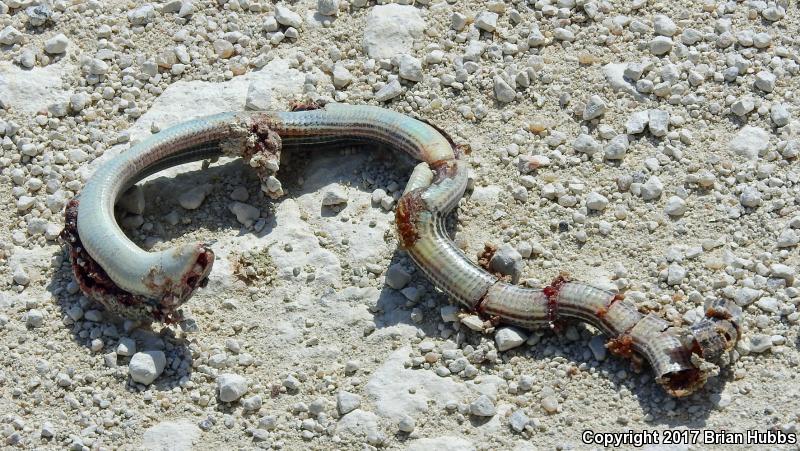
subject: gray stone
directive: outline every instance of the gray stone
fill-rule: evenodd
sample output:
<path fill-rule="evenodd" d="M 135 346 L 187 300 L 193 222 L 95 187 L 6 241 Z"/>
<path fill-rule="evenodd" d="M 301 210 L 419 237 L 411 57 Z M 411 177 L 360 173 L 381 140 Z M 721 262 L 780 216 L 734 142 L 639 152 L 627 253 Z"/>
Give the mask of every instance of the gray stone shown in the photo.
<path fill-rule="evenodd" d="M 514 412 L 509 418 L 509 424 L 513 430 L 519 433 L 523 431 L 530 421 L 530 419 L 523 410 L 519 409 Z"/>
<path fill-rule="evenodd" d="M 496 250 L 490 260 L 489 265 L 490 269 L 495 272 L 498 272 L 504 275 L 510 275 L 512 279 L 512 283 L 516 283 L 519 281 L 524 265 L 521 254 L 511 245 L 507 243 Z"/>
<path fill-rule="evenodd" d="M 489 32 L 495 31 L 497 23 L 498 14 L 493 12 L 487 11 L 480 11 L 475 18 L 474 23 L 476 27 L 482 30 Z"/>
<path fill-rule="evenodd" d="M 247 110 L 260 111 L 269 111 L 272 107 L 272 89 L 269 84 L 257 81 L 253 81 L 248 86 L 245 102 L 245 107 Z"/>
<path fill-rule="evenodd" d="M 375 95 L 375 99 L 380 102 L 386 102 L 398 96 L 402 93 L 402 87 L 397 79 L 394 79 L 381 88 Z"/>
<path fill-rule="evenodd" d="M 184 0 L 181 4 L 181 8 L 178 12 L 178 17 L 182 17 L 181 18 L 189 16 L 193 14 L 194 12 L 194 4 L 190 1 L 192 0 Z"/>
<path fill-rule="evenodd" d="M 460 318 L 460 323 L 462 324 L 471 330 L 481 332 L 484 330 L 484 322 L 478 316 L 474 315 L 467 315 Z"/>
<path fill-rule="evenodd" d="M 629 140 L 627 134 L 619 134 L 611 139 L 604 149 L 604 155 L 606 159 L 613 160 L 619 160 L 623 159 L 627 152 L 629 145 Z"/>
<path fill-rule="evenodd" d="M 4 29 L 0 30 L 0 44 L 7 45 L 13 45 L 22 42 L 22 33 L 18 31 L 14 26 L 8 25 Z"/>
<path fill-rule="evenodd" d="M 756 302 L 755 305 L 765 312 L 775 314 L 779 313 L 780 309 L 780 304 L 778 300 L 772 297 L 763 297 Z"/>
<path fill-rule="evenodd" d="M 777 242 L 777 246 L 780 248 L 792 247 L 797 245 L 800 241 L 800 237 L 796 231 L 792 229 L 786 229 L 781 232 L 778 238 Z"/>
<path fill-rule="evenodd" d="M 42 438 L 48 438 L 46 439 L 52 438 L 56 435 L 56 430 L 54 426 L 51 422 L 47 421 L 46 421 L 42 423 L 41 430 L 40 434 Z"/>
<path fill-rule="evenodd" d="M 217 378 L 217 388 L 219 400 L 223 402 L 232 402 L 236 401 L 244 395 L 249 390 L 249 384 L 246 378 L 240 375 L 231 373 L 222 373 Z"/>
<path fill-rule="evenodd" d="M 586 197 L 585 204 L 586 202 L 586 206 L 589 210 L 600 211 L 604 210 L 607 206 L 609 202 L 606 197 L 596 192 L 590 192 Z"/>
<path fill-rule="evenodd" d="M 110 69 L 109 64 L 102 60 L 97 58 L 94 58 L 89 61 L 88 65 L 84 66 L 88 68 L 89 74 L 98 76 L 107 74 Z"/>
<path fill-rule="evenodd" d="M 164 370 L 166 363 L 166 358 L 163 351 L 155 350 L 150 351 L 145 351 L 134 354 L 129 363 L 129 373 L 133 381 L 141 384 L 148 385 L 152 383 Z"/>
<path fill-rule="evenodd" d="M 297 29 L 301 28 L 303 21 L 300 15 L 286 7 L 281 5 L 276 5 L 275 10 L 275 18 L 279 24 L 289 27 L 293 27 Z"/>
<path fill-rule="evenodd" d="M 665 212 L 670 216 L 676 217 L 683 216 L 686 211 L 686 201 L 678 196 L 671 196 L 667 201 L 665 205 Z"/>
<path fill-rule="evenodd" d="M 608 63 L 601 69 L 606 80 L 615 91 L 628 93 L 637 100 L 643 100 L 646 98 L 643 95 L 636 91 L 635 87 L 625 78 L 624 73 L 627 67 L 627 63 Z"/>
<path fill-rule="evenodd" d="M 35 67 L 27 69 L 11 64 L 3 65 L 0 78 L 0 108 L 7 109 L 12 109 L 20 113 L 25 113 L 34 116 L 51 105 L 64 102 L 68 102 L 70 94 L 66 89 L 64 81 L 65 73 L 71 73 L 73 68 L 66 59 L 62 61 L 42 67 Z M 34 152 L 34 156 L 39 153 L 39 146 L 29 143 L 21 146 L 22 154 L 29 155 L 25 148 L 30 148 Z"/>
<path fill-rule="evenodd" d="M 184 208 L 188 210 L 193 210 L 199 208 L 207 195 L 211 190 L 212 186 L 207 184 L 194 187 L 180 195 L 178 199 L 179 204 Z"/>
<path fill-rule="evenodd" d="M 377 60 L 391 58 L 397 55 L 410 53 L 415 39 L 421 37 L 425 27 L 425 23 L 418 9 L 409 5 L 387 4 L 372 7 L 366 21 L 364 32 L 363 45 L 369 57 Z"/>
<path fill-rule="evenodd" d="M 772 277 L 784 279 L 788 281 L 792 281 L 796 274 L 796 270 L 792 267 L 787 265 L 781 264 L 775 264 L 770 265 L 770 274 Z"/>
<path fill-rule="evenodd" d="M 573 149 L 578 152 L 587 154 L 587 155 L 591 156 L 598 152 L 602 150 L 602 145 L 598 142 L 591 136 L 587 134 L 582 133 L 577 136 L 572 145 Z"/>
<path fill-rule="evenodd" d="M 396 264 L 389 267 L 386 273 L 385 280 L 386 284 L 392 288 L 400 290 L 406 286 L 411 280 L 411 275 L 400 265 Z"/>
<path fill-rule="evenodd" d="M 52 104 L 48 106 L 48 110 L 54 117 L 58 117 L 60 118 L 66 116 L 68 112 L 68 102 L 64 101 L 62 102 L 57 102 Z"/>
<path fill-rule="evenodd" d="M 769 133 L 761 128 L 753 126 L 745 126 L 740 130 L 728 144 L 729 149 L 735 153 L 748 159 L 755 159 L 763 152 L 765 152 L 769 145 Z"/>
<path fill-rule="evenodd" d="M 766 92 L 772 92 L 774 89 L 776 80 L 776 76 L 772 73 L 768 71 L 761 71 L 756 74 L 755 79 L 754 86 L 759 89 Z"/>
<path fill-rule="evenodd" d="M 25 48 L 20 53 L 18 58 L 19 64 L 23 67 L 27 68 L 31 68 L 35 66 L 36 60 L 36 55 L 31 49 Z"/>
<path fill-rule="evenodd" d="M 152 4 L 148 3 L 129 12 L 127 17 L 129 21 L 132 25 L 145 25 L 151 22 L 155 18 L 156 14 L 155 8 Z"/>
<path fill-rule="evenodd" d="M 657 176 L 653 175 L 641 186 L 641 197 L 645 200 L 654 200 L 660 198 L 663 191 L 663 184 Z"/>
<path fill-rule="evenodd" d="M 669 17 L 665 15 L 659 14 L 654 17 L 653 22 L 653 27 L 656 34 L 669 37 L 673 36 L 677 32 L 677 27 L 673 21 Z"/>
<path fill-rule="evenodd" d="M 234 188 L 228 196 L 233 200 L 241 202 L 245 202 L 249 198 L 249 194 L 246 188 L 242 186 L 237 186 L 239 187 Z"/>
<path fill-rule="evenodd" d="M 239 222 L 249 228 L 260 216 L 260 210 L 257 208 L 241 202 L 234 202 L 229 206 L 229 210 L 236 216 L 238 222 Z"/>
<path fill-rule="evenodd" d="M 459 12 L 454 12 L 451 16 L 451 28 L 457 31 L 463 30 L 466 25 L 468 20 L 467 16 Z"/>
<path fill-rule="evenodd" d="M 772 340 L 770 336 L 761 334 L 754 334 L 750 336 L 749 343 L 749 350 L 754 353 L 762 353 L 772 348 Z"/>
<path fill-rule="evenodd" d="M 551 394 L 552 395 L 543 396 L 541 400 L 541 404 L 543 409 L 549 414 L 553 414 L 557 413 L 560 407 L 560 404 L 556 396 Z M 550 391 L 552 392 L 552 388 Z"/>
<path fill-rule="evenodd" d="M 85 93 L 76 93 L 70 96 L 69 103 L 70 108 L 73 112 L 78 113 L 82 111 L 87 105 L 91 104 L 91 96 Z"/>
<path fill-rule="evenodd" d="M 404 79 L 416 82 L 419 82 L 423 80 L 422 64 L 419 59 L 407 54 L 404 54 L 399 57 L 399 76 Z"/>
<path fill-rule="evenodd" d="M 70 42 L 68 38 L 62 33 L 61 33 L 46 40 L 44 44 L 44 49 L 46 53 L 53 54 L 60 54 L 65 52 Z"/>
<path fill-rule="evenodd" d="M 391 355 L 383 364 L 370 374 L 370 378 L 364 389 L 365 394 L 373 403 L 378 414 L 393 421 L 398 422 L 408 415 L 414 416 L 428 412 L 432 409 L 443 410 L 448 400 L 455 399 L 461 399 L 469 395 L 466 385 L 451 378 L 438 376 L 432 371 L 408 368 L 404 364 L 409 358 L 410 348 L 404 347 L 395 351 Z"/>
<path fill-rule="evenodd" d="M 589 342 L 589 348 L 593 355 L 596 360 L 601 361 L 605 360 L 607 356 L 607 349 L 605 345 L 605 338 L 601 336 L 594 336 Z"/>
<path fill-rule="evenodd" d="M 348 203 L 347 193 L 342 185 L 334 184 L 326 189 L 323 194 L 322 203 L 323 206 L 334 206 Z"/>
<path fill-rule="evenodd" d="M 646 110 L 642 111 L 634 112 L 629 118 L 626 123 L 626 134 L 638 134 L 643 132 L 647 126 L 649 121 L 649 112 Z"/>
<path fill-rule="evenodd" d="M 530 47 L 540 47 L 546 44 L 547 40 L 546 38 L 537 27 L 531 30 L 527 38 L 527 42 Z"/>
<path fill-rule="evenodd" d="M 755 99 L 751 96 L 745 96 L 740 98 L 731 105 L 731 111 L 736 115 L 741 117 L 746 115 L 755 109 Z"/>
<path fill-rule="evenodd" d="M 785 104 L 779 103 L 774 103 L 770 109 L 770 117 L 774 124 L 778 127 L 783 127 L 789 124 L 791 116 Z"/>
<path fill-rule="evenodd" d="M 792 159 L 797 158 L 800 154 L 800 140 L 796 139 L 791 139 L 786 143 L 785 147 L 781 150 L 781 154 L 784 158 L 788 159 Z"/>
<path fill-rule="evenodd" d="M 121 337 L 117 346 L 116 351 L 117 355 L 124 356 L 130 356 L 136 354 L 136 341 L 128 337 Z"/>
<path fill-rule="evenodd" d="M 671 286 L 680 285 L 685 278 L 687 273 L 686 269 L 677 263 L 673 261 L 669 266 L 667 270 L 667 284 Z"/>
<path fill-rule="evenodd" d="M 134 185 L 126 191 L 121 197 L 117 203 L 117 206 L 132 214 L 140 215 L 144 212 L 145 206 L 144 192 L 139 185 Z"/>
<path fill-rule="evenodd" d="M 673 46 L 673 42 L 670 37 L 662 36 L 657 36 L 650 41 L 649 46 L 650 52 L 654 55 L 659 56 L 664 55 L 672 51 Z"/>
<path fill-rule="evenodd" d="M 36 309 L 32 309 L 25 313 L 25 318 L 26 326 L 30 328 L 37 328 L 43 326 L 45 317 L 43 311 Z"/>
<path fill-rule="evenodd" d="M 691 28 L 685 28 L 681 35 L 681 42 L 686 45 L 693 45 L 703 40 L 703 33 L 695 29 Z"/>
<path fill-rule="evenodd" d="M 262 30 L 268 33 L 272 33 L 277 32 L 280 28 L 277 21 L 273 15 L 269 15 L 264 18 L 264 22 L 262 24 Z"/>
<path fill-rule="evenodd" d="M 742 287 L 734 292 L 734 296 L 733 299 L 736 304 L 742 307 L 744 307 L 752 303 L 762 295 L 761 291 L 748 287 Z"/>
<path fill-rule="evenodd" d="M 762 200 L 762 196 L 760 192 L 756 187 L 750 186 L 746 186 L 740 195 L 740 201 L 741 205 L 747 207 L 752 208 L 756 208 L 761 204 Z"/>
<path fill-rule="evenodd" d="M 359 408 L 361 404 L 361 398 L 357 395 L 346 391 L 342 391 L 337 394 L 337 409 L 341 415 L 345 415 Z"/>
<path fill-rule="evenodd" d="M 777 21 L 783 18 L 786 14 L 785 8 L 781 6 L 772 5 L 760 11 L 763 18 L 771 22 Z M 787 5 L 789 4 L 785 3 Z"/>
<path fill-rule="evenodd" d="M 567 28 L 558 27 L 553 30 L 553 35 L 557 40 L 571 42 L 575 40 L 575 35 L 572 31 Z"/>
<path fill-rule="evenodd" d="M 470 404 L 469 408 L 470 414 L 481 417 L 493 417 L 496 413 L 496 409 L 494 403 L 490 397 L 486 395 L 481 395 L 475 400 Z"/>
<path fill-rule="evenodd" d="M 353 77 L 349 70 L 340 62 L 337 62 L 334 66 L 332 74 L 334 86 L 338 89 L 342 89 L 351 83 L 353 79 Z"/>
<path fill-rule="evenodd" d="M 186 419 L 181 419 L 176 421 L 167 421 L 161 422 L 145 430 L 142 438 L 141 449 L 179 451 L 191 451 L 194 447 L 195 442 L 199 440 L 201 432 L 200 428 L 190 420 Z"/>
<path fill-rule="evenodd" d="M 583 120 L 591 120 L 600 117 L 604 115 L 607 109 L 606 103 L 604 99 L 597 95 L 592 95 L 586 105 L 583 112 Z"/>
<path fill-rule="evenodd" d="M 377 417 L 374 413 L 365 411 L 360 409 L 356 409 L 340 418 L 335 429 L 335 434 L 347 440 L 362 440 L 372 438 L 378 438 L 379 430 L 377 421 Z"/>
<path fill-rule="evenodd" d="M 224 39 L 217 39 L 212 42 L 212 46 L 216 55 L 222 59 L 227 59 L 233 56 L 235 52 L 235 49 L 232 43 Z"/>
<path fill-rule="evenodd" d="M 398 424 L 398 429 L 402 432 L 409 433 L 413 432 L 416 426 L 415 420 L 409 416 L 405 416 Z"/>
<path fill-rule="evenodd" d="M 527 339 L 527 335 L 516 328 L 508 327 L 502 327 L 495 332 L 495 340 L 498 351 L 502 352 L 522 345 Z"/>
<path fill-rule="evenodd" d="M 665 136 L 668 132 L 668 130 L 670 115 L 668 111 L 657 109 L 652 109 L 648 111 L 648 122 L 650 131 L 652 135 L 659 137 Z"/>
<path fill-rule="evenodd" d="M 254 395 L 249 397 L 242 400 L 241 404 L 244 410 L 250 412 L 257 412 L 261 408 L 263 403 L 262 399 L 260 395 Z"/>
<path fill-rule="evenodd" d="M 334 16 L 338 15 L 340 5 L 339 0 L 317 0 L 317 11 L 320 15 L 327 16 Z"/>
<path fill-rule="evenodd" d="M 507 83 L 503 77 L 498 75 L 493 78 L 495 99 L 502 103 L 509 103 L 513 101 L 516 97 L 516 91 Z"/>
<path fill-rule="evenodd" d="M 458 321 L 458 317 L 459 307 L 452 305 L 445 305 L 440 308 L 440 314 L 443 321 L 448 322 L 454 322 Z"/>
<path fill-rule="evenodd" d="M 182 3 L 182 0 L 167 0 L 167 2 L 163 5 L 162 9 L 162 13 L 176 13 L 180 11 Z"/>

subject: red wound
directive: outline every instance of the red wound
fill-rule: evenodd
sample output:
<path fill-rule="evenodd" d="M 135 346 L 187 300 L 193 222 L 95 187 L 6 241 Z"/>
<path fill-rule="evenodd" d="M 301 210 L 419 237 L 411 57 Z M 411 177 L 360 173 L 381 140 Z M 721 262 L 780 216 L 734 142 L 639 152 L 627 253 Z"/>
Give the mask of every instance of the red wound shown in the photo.
<path fill-rule="evenodd" d="M 617 356 L 629 359 L 633 357 L 633 341 L 631 337 L 627 334 L 621 336 L 617 338 L 610 339 L 606 345 L 607 349 L 613 354 Z"/>
<path fill-rule="evenodd" d="M 419 235 L 416 226 L 419 212 L 424 209 L 424 202 L 421 197 L 419 191 L 415 190 L 407 193 L 401 197 L 398 201 L 395 212 L 397 228 L 401 247 L 405 249 L 412 247 L 419 238 Z"/>
<path fill-rule="evenodd" d="M 548 301 L 547 310 L 548 320 L 552 327 L 554 326 L 558 318 L 558 299 L 560 291 L 563 285 L 568 282 L 568 281 L 563 273 L 557 276 L 550 285 L 547 286 L 542 290 Z"/>
<path fill-rule="evenodd" d="M 313 101 L 309 101 L 305 102 L 293 102 L 288 109 L 292 112 L 307 111 L 316 110 L 322 108 L 319 104 Z"/>

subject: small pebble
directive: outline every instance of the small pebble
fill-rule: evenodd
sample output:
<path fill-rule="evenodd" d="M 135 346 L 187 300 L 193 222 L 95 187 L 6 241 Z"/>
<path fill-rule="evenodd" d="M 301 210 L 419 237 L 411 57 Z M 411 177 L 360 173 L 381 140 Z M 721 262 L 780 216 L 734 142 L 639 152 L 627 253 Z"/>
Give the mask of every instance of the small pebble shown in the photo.
<path fill-rule="evenodd" d="M 495 334 L 495 339 L 498 351 L 506 351 L 522 345 L 527 339 L 527 335 L 515 328 L 508 327 L 504 327 L 497 330 Z"/>
<path fill-rule="evenodd" d="M 150 385 L 154 380 L 160 376 L 164 369 L 166 364 L 166 359 L 165 354 L 161 351 L 145 351 L 138 352 L 132 356 L 128 368 L 132 381 L 146 385 Z"/>
<path fill-rule="evenodd" d="M 666 202 L 665 207 L 665 212 L 670 216 L 675 217 L 679 217 L 685 214 L 687 208 L 685 200 L 677 196 L 670 196 Z"/>
<path fill-rule="evenodd" d="M 179 204 L 184 208 L 188 210 L 198 209 L 210 191 L 211 187 L 208 185 L 202 185 L 193 188 L 181 194 L 178 199 Z"/>
<path fill-rule="evenodd" d="M 396 264 L 391 266 L 390 266 L 386 273 L 385 280 L 387 285 L 397 290 L 400 290 L 406 286 L 411 280 L 411 275 L 401 266 Z"/>
<path fill-rule="evenodd" d="M 70 43 L 69 39 L 62 33 L 61 33 L 46 40 L 44 45 L 44 49 L 47 53 L 52 54 L 59 54 L 64 53 L 67 49 Z"/>
<path fill-rule="evenodd" d="M 609 202 L 606 197 L 596 192 L 590 192 L 586 197 L 585 203 L 587 208 L 594 211 L 603 211 L 607 207 Z"/>
<path fill-rule="evenodd" d="M 347 194 L 343 187 L 337 184 L 336 184 L 323 191 L 322 204 L 324 206 L 334 206 L 344 204 L 346 204 L 348 200 Z"/>
<path fill-rule="evenodd" d="M 345 415 L 360 407 L 361 403 L 361 399 L 358 395 L 348 392 L 344 391 L 340 391 L 337 395 L 337 409 L 340 415 Z"/>
<path fill-rule="evenodd" d="M 26 314 L 26 319 L 25 321 L 27 326 L 31 328 L 36 328 L 41 327 L 44 323 L 44 318 L 45 320 L 44 314 L 42 311 L 35 309 L 30 309 Z"/>
<path fill-rule="evenodd" d="M 409 433 L 413 432 L 416 426 L 415 420 L 409 416 L 405 415 L 399 422 L 398 425 L 398 429 L 402 432 Z"/>
<path fill-rule="evenodd" d="M 217 390 L 220 402 L 232 402 L 236 401 L 244 395 L 249 390 L 249 384 L 246 378 L 240 375 L 231 373 L 224 373 L 217 376 Z"/>
<path fill-rule="evenodd" d="M 486 395 L 481 395 L 469 405 L 469 410 L 470 414 L 481 417 L 493 417 L 496 413 L 496 409 L 494 403 L 491 398 Z"/>
<path fill-rule="evenodd" d="M 584 120 L 591 120 L 600 117 L 604 115 L 607 109 L 606 103 L 604 99 L 597 95 L 592 95 L 586 105 L 582 116 Z"/>

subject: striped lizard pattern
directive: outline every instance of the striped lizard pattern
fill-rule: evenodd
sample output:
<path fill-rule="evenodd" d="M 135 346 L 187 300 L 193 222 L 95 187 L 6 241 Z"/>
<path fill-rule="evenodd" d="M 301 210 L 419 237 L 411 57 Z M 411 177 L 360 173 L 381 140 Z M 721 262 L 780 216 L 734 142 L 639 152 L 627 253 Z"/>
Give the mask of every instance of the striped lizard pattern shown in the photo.
<path fill-rule="evenodd" d="M 673 396 L 686 396 L 704 385 L 710 369 L 728 362 L 729 352 L 739 339 L 740 308 L 724 299 L 706 302 L 704 319 L 688 327 L 674 326 L 654 313 L 644 314 L 621 295 L 561 276 L 539 290 L 511 284 L 472 262 L 457 248 L 445 231 L 444 220 L 460 201 L 467 187 L 467 164 L 459 149 L 444 131 L 428 123 L 379 107 L 330 104 L 322 108 L 311 106 L 288 112 L 223 113 L 179 124 L 149 137 L 98 168 L 77 198 L 67 205 L 62 239 L 68 246 L 75 277 L 85 294 L 125 317 L 174 323 L 182 319 L 179 307 L 188 300 L 197 288 L 205 285 L 214 261 L 214 252 L 203 243 L 178 246 L 157 252 L 147 252 L 128 239 L 115 221 L 114 205 L 126 188 L 169 166 L 226 155 L 243 157 L 261 178 L 263 191 L 276 198 L 283 193 L 276 175 L 282 149 L 326 144 L 357 143 L 385 146 L 405 153 L 418 161 L 395 211 L 399 244 L 434 285 L 468 309 L 496 322 L 528 329 L 553 328 L 559 321 L 572 319 L 589 323 L 611 338 L 606 345 L 613 354 L 633 359 L 635 364 L 647 360 L 658 382 Z"/>

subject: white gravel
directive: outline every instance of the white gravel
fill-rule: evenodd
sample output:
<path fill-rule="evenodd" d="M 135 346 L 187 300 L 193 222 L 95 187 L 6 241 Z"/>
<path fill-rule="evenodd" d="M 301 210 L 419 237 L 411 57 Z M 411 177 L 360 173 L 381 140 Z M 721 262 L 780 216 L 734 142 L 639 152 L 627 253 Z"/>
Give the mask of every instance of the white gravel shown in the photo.
<path fill-rule="evenodd" d="M 796 364 L 800 297 L 798 184 L 800 62 L 797 7 L 788 1 L 707 2 L 587 1 L 377 3 L 331 0 L 276 4 L 257 0 L 174 0 L 159 2 L 49 2 L 0 0 L 0 193 L 7 213 L 0 216 L 0 422 L 3 446 L 15 449 L 253 449 L 584 449 L 581 431 L 620 432 L 630 429 L 797 430 Z M 187 120 L 224 111 L 287 109 L 293 101 L 311 101 L 379 105 L 429 120 L 449 133 L 470 163 L 470 189 L 446 227 L 474 263 L 487 242 L 498 246 L 491 268 L 526 286 L 544 286 L 562 271 L 620 293 L 644 311 L 656 312 L 678 326 L 700 318 L 704 301 L 724 297 L 743 307 L 745 337 L 731 356 L 731 368 L 709 379 L 708 388 L 684 400 L 667 399 L 646 368 L 639 374 L 608 352 L 597 330 L 578 324 L 531 332 L 497 324 L 451 303 L 397 247 L 393 212 L 409 172 L 384 150 L 316 150 L 302 156 L 286 150 L 279 175 L 261 187 L 247 165 L 227 159 L 172 168 L 144 181 L 121 196 L 115 214 L 130 239 L 149 250 L 181 243 L 209 242 L 217 257 L 209 282 L 184 307 L 192 322 L 164 327 L 121 320 L 81 295 L 58 240 L 65 206 L 99 165 L 155 132 Z"/>

